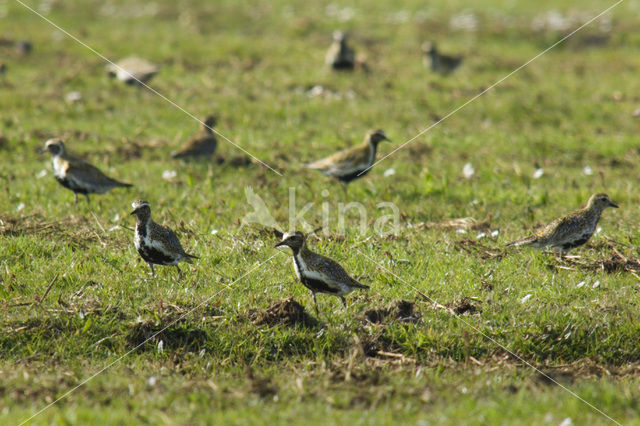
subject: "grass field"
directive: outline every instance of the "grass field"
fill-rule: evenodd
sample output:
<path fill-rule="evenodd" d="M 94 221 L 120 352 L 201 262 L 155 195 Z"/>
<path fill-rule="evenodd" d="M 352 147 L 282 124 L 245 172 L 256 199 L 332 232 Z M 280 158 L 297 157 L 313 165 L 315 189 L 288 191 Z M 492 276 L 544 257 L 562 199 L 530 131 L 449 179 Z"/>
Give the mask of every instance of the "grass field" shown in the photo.
<path fill-rule="evenodd" d="M 29 424 L 260 424 L 264 423 L 365 424 L 640 424 L 639 280 L 637 166 L 640 95 L 640 6 L 626 1 L 379 164 L 368 175 L 344 188 L 302 165 L 361 141 L 367 129 L 382 128 L 394 142 L 379 145 L 381 158 L 611 5 L 601 1 L 499 0 L 308 2 L 299 0 L 183 2 L 23 0 L 30 6 L 111 60 L 137 54 L 162 66 L 150 86 L 195 116 L 218 114 L 218 131 L 274 169 L 238 161 L 247 155 L 221 138 L 214 163 L 182 163 L 168 155 L 199 128 L 196 120 L 144 88 L 128 87 L 106 77 L 105 61 L 15 1 L 0 2 L 0 37 L 34 42 L 29 56 L 0 45 L 0 59 L 8 68 L 0 80 L 0 295 L 0 424 L 20 424 L 63 395 L 62 399 L 30 420 Z M 277 239 L 258 225 L 240 226 L 250 209 L 245 196 L 247 186 L 261 197 L 283 229 L 287 227 L 292 187 L 298 211 L 313 202 L 304 219 L 315 228 L 326 216 L 329 227 L 310 239 L 311 249 L 335 259 L 371 290 L 351 294 L 346 311 L 337 299 L 319 294 L 320 318 L 315 315 L 310 294 L 295 278 L 288 250 L 273 249 Z M 594 238 L 567 260 L 527 248 L 506 249 L 504 244 L 583 204 L 593 192 L 607 192 L 621 208 L 606 210 Z M 176 229 L 185 248 L 201 259 L 182 268 L 186 278 L 179 282 L 174 268 L 157 266 L 154 280 L 133 246 L 131 202 L 139 197 L 150 201 L 155 219 Z M 37 152 L 54 135 L 108 174 L 136 185 L 73 205 L 73 195 L 54 181 L 49 156 Z M 323 66 L 324 55 L 335 29 L 347 29 L 372 72 L 334 73 Z M 437 40 L 443 52 L 464 54 L 462 67 L 447 78 L 423 68 L 420 46 L 426 40 Z M 394 235 L 372 233 L 380 202 L 391 202 L 400 210 L 400 227 Z M 359 219 L 352 210 L 340 232 L 339 203 L 361 202 L 368 214 L 365 232 L 358 230 Z M 268 307 L 290 297 L 305 307 L 305 314 L 271 316 Z M 462 232 L 444 222 L 473 216 L 479 224 Z M 467 162 L 476 170 L 472 177 L 462 176 Z M 67 95 L 76 90 L 82 98 L 72 102 Z"/>

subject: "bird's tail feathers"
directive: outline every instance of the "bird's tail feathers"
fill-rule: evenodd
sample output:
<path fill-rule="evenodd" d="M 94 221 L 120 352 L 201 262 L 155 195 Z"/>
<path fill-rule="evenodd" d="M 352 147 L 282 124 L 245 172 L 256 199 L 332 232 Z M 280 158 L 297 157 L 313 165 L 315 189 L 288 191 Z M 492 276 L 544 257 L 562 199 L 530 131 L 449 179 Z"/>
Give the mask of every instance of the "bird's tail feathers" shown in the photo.
<path fill-rule="evenodd" d="M 537 241 L 537 237 L 533 236 L 514 241 L 507 244 L 507 246 L 515 246 L 530 245 L 536 242 Z"/>
<path fill-rule="evenodd" d="M 114 185 L 120 187 L 133 187 L 133 184 L 124 182 L 121 182 L 114 179 L 110 179 L 113 184 Z"/>
<path fill-rule="evenodd" d="M 366 285 L 360 283 L 354 280 L 351 284 L 352 287 L 364 289 L 369 289 L 370 287 Z"/>

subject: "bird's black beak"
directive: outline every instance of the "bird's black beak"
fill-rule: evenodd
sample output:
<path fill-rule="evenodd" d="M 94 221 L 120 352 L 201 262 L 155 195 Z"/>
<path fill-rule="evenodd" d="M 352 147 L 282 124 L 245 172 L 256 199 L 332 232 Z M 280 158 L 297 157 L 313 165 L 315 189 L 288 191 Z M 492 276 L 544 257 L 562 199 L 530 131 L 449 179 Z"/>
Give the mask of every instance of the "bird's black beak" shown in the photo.
<path fill-rule="evenodd" d="M 609 206 L 615 208 L 619 208 L 619 206 L 613 202 L 611 200 L 609 203 Z"/>
<path fill-rule="evenodd" d="M 137 209 L 135 210 L 134 210 L 129 214 L 131 215 L 135 215 L 137 213 Z"/>
<path fill-rule="evenodd" d="M 383 140 L 385 140 L 391 142 L 392 142 L 392 140 L 385 136 Z"/>
<path fill-rule="evenodd" d="M 283 246 L 286 246 L 287 245 L 285 241 L 282 241 L 278 243 L 273 247 L 275 248 Z"/>

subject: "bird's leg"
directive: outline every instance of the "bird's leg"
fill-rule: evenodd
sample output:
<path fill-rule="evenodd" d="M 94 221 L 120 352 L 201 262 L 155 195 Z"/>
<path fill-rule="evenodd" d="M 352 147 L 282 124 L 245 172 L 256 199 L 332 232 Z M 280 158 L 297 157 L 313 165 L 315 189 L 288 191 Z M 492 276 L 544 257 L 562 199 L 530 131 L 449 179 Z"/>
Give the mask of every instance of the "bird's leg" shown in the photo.
<path fill-rule="evenodd" d="M 342 302 L 345 309 L 346 311 L 347 307 L 346 300 L 344 296 L 340 296 L 340 298 Z"/>
<path fill-rule="evenodd" d="M 154 267 L 152 263 L 148 262 L 148 264 L 151 270 L 152 277 L 155 277 Z"/>
<path fill-rule="evenodd" d="M 88 204 L 90 204 L 90 198 L 88 193 L 87 193 L 85 194 L 84 194 L 86 198 Z"/>
<path fill-rule="evenodd" d="M 314 292 L 312 292 L 313 298 L 316 314 L 319 318 L 319 311 L 316 298 L 316 293 Z"/>
<path fill-rule="evenodd" d="M 175 265 L 179 275 L 179 280 L 182 280 L 183 276 L 181 271 L 178 265 L 177 264 Z"/>
<path fill-rule="evenodd" d="M 78 198 L 78 196 L 76 192 L 74 192 L 74 206 L 77 206 Z"/>

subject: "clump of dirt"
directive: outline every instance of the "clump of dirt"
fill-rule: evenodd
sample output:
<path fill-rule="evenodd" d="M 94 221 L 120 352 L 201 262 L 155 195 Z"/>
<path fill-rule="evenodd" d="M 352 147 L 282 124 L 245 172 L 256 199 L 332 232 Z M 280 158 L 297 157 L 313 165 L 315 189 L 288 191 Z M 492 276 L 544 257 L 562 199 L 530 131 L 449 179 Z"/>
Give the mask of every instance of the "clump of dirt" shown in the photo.
<path fill-rule="evenodd" d="M 499 260 L 504 256 L 504 252 L 501 249 L 488 247 L 482 244 L 476 240 L 470 239 L 463 239 L 455 243 L 456 250 L 463 251 L 484 260 L 494 259 Z"/>
<path fill-rule="evenodd" d="M 126 340 L 132 347 L 136 347 L 146 342 L 154 344 L 162 340 L 165 348 L 182 348 L 188 351 L 196 351 L 200 349 L 207 340 L 207 336 L 206 332 L 200 329 L 189 327 L 179 321 L 171 324 L 173 322 L 168 315 L 167 319 L 158 321 L 146 319 L 136 321 L 127 333 Z M 151 344 L 146 346 L 151 349 Z"/>
<path fill-rule="evenodd" d="M 304 307 L 291 297 L 276 302 L 264 310 L 253 310 L 249 312 L 249 316 L 252 322 L 256 325 L 266 325 L 270 327 L 278 325 L 283 325 L 294 326 L 298 324 L 309 327 L 316 325 L 316 320 L 306 313 Z"/>
<path fill-rule="evenodd" d="M 418 322 L 421 318 L 421 314 L 416 309 L 416 305 L 412 302 L 404 300 L 395 300 L 386 307 L 367 310 L 364 314 L 366 321 L 373 323 L 382 323 L 390 321 L 411 322 Z"/>
<path fill-rule="evenodd" d="M 634 272 L 636 273 L 640 272 L 640 259 L 635 259 L 629 258 L 624 255 L 609 243 L 609 246 L 613 252 L 610 256 L 603 259 L 600 259 L 586 267 L 592 270 L 603 270 L 609 273 L 614 273 L 620 271 Z"/>
<path fill-rule="evenodd" d="M 467 298 L 464 298 L 456 302 L 455 302 L 451 308 L 456 315 L 461 315 L 466 313 L 471 314 L 478 313 L 483 310 L 471 302 L 473 301 Z"/>
<path fill-rule="evenodd" d="M 636 259 L 630 258 L 623 254 L 611 243 L 607 242 L 599 245 L 594 246 L 596 250 L 602 250 L 609 248 L 612 252 L 609 256 L 598 259 L 594 261 L 587 261 L 587 262 L 569 257 L 560 258 L 560 263 L 566 266 L 589 271 L 604 271 L 608 273 L 625 272 L 640 273 L 640 259 Z"/>

